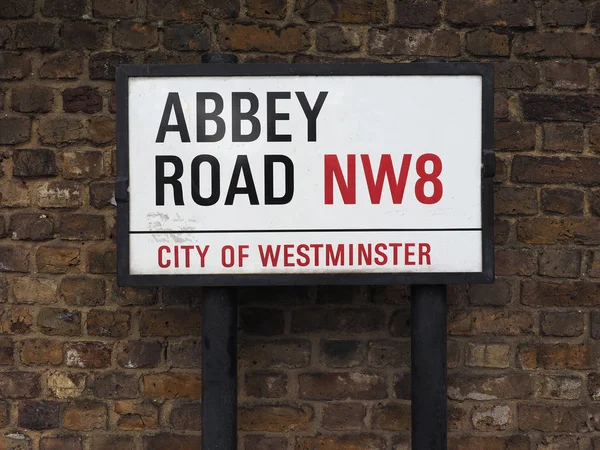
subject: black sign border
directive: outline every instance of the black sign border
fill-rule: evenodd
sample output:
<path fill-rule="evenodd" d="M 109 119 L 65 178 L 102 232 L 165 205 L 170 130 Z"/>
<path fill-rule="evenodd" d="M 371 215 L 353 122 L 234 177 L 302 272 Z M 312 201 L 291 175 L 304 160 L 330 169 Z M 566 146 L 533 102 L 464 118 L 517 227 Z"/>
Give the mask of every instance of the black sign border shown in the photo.
<path fill-rule="evenodd" d="M 115 194 L 117 205 L 117 281 L 120 286 L 144 287 L 157 286 L 242 286 L 265 285 L 345 285 L 438 284 L 491 283 L 494 279 L 494 234 L 493 177 L 495 173 L 495 158 L 493 150 L 494 134 L 494 78 L 493 65 L 489 63 L 451 62 L 418 62 L 414 63 L 308 64 L 239 64 L 157 65 L 121 65 L 116 69 L 117 123 L 117 176 Z M 128 187 L 129 164 L 128 95 L 128 78 L 133 77 L 272 76 L 332 76 L 393 75 L 480 75 L 482 79 L 482 252 L 483 268 L 482 272 L 460 273 L 386 273 L 304 274 L 242 274 L 220 275 L 132 275 L 129 269 L 129 210 Z"/>

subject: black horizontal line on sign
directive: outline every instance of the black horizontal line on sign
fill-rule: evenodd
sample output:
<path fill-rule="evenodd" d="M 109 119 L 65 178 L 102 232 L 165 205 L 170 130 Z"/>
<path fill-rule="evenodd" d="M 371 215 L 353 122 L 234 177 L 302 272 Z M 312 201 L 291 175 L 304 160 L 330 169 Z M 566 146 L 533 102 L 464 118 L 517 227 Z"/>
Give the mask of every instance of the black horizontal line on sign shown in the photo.
<path fill-rule="evenodd" d="M 481 231 L 481 228 L 446 228 L 424 229 L 410 229 L 405 229 L 290 229 L 242 230 L 188 230 L 166 231 L 162 230 L 158 231 L 130 231 L 130 234 L 216 234 L 220 233 L 225 234 L 248 233 L 287 233 L 285 232 L 296 233 L 300 232 L 309 233 L 315 233 L 320 232 L 324 233 L 331 232 L 338 232 L 342 233 L 351 232 L 437 232 L 460 231 Z"/>

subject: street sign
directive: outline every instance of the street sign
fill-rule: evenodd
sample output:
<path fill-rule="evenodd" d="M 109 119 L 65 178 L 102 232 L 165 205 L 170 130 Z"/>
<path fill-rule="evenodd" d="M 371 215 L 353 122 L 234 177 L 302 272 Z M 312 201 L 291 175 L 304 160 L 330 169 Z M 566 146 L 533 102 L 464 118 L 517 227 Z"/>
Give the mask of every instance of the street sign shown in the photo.
<path fill-rule="evenodd" d="M 488 282 L 493 281 L 493 79 L 491 65 L 468 63 L 415 63 L 411 64 L 122 66 L 117 70 L 118 174 L 117 190 L 118 216 L 119 283 L 128 285 L 360 284 Z"/>

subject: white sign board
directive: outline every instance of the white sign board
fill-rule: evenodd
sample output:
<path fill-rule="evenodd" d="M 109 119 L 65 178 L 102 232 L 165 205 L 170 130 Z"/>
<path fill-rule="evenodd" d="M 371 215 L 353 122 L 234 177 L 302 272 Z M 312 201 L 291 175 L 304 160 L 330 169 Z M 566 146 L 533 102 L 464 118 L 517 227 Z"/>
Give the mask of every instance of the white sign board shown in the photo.
<path fill-rule="evenodd" d="M 119 246 L 127 249 L 121 253 L 119 274 L 126 284 L 252 284 L 303 284 L 315 282 L 410 282 L 485 281 L 490 278 L 490 250 L 491 200 L 490 179 L 482 177 L 483 149 L 491 149 L 491 131 L 484 126 L 492 108 L 488 66 L 471 64 L 400 65 L 366 66 L 276 66 L 183 66 L 178 73 L 173 67 L 127 66 L 119 71 L 119 174 L 129 193 L 118 196 L 120 209 Z"/>

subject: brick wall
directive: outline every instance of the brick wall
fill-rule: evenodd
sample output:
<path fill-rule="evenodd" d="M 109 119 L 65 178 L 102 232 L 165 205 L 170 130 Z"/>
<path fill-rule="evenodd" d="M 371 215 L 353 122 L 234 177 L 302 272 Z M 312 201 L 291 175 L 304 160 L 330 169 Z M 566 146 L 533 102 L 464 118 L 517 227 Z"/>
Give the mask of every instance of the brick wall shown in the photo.
<path fill-rule="evenodd" d="M 0 0 L 0 339 L 0 450 L 186 450 L 199 448 L 201 289 L 120 289 L 115 282 L 115 213 L 113 192 L 115 170 L 114 67 L 121 63 L 198 63 L 203 52 L 234 52 L 243 63 L 268 62 L 408 61 L 423 57 L 495 62 L 496 71 L 496 148 L 498 159 L 496 202 L 497 282 L 491 286 L 451 286 L 448 348 L 451 450 L 600 450 L 600 312 L 593 309 L 600 304 L 600 141 L 598 79 L 600 9 L 593 1 L 451 0 Z M 405 450 L 409 448 L 409 308 L 407 287 L 240 288 L 239 413 L 240 445 L 244 450 Z"/>

